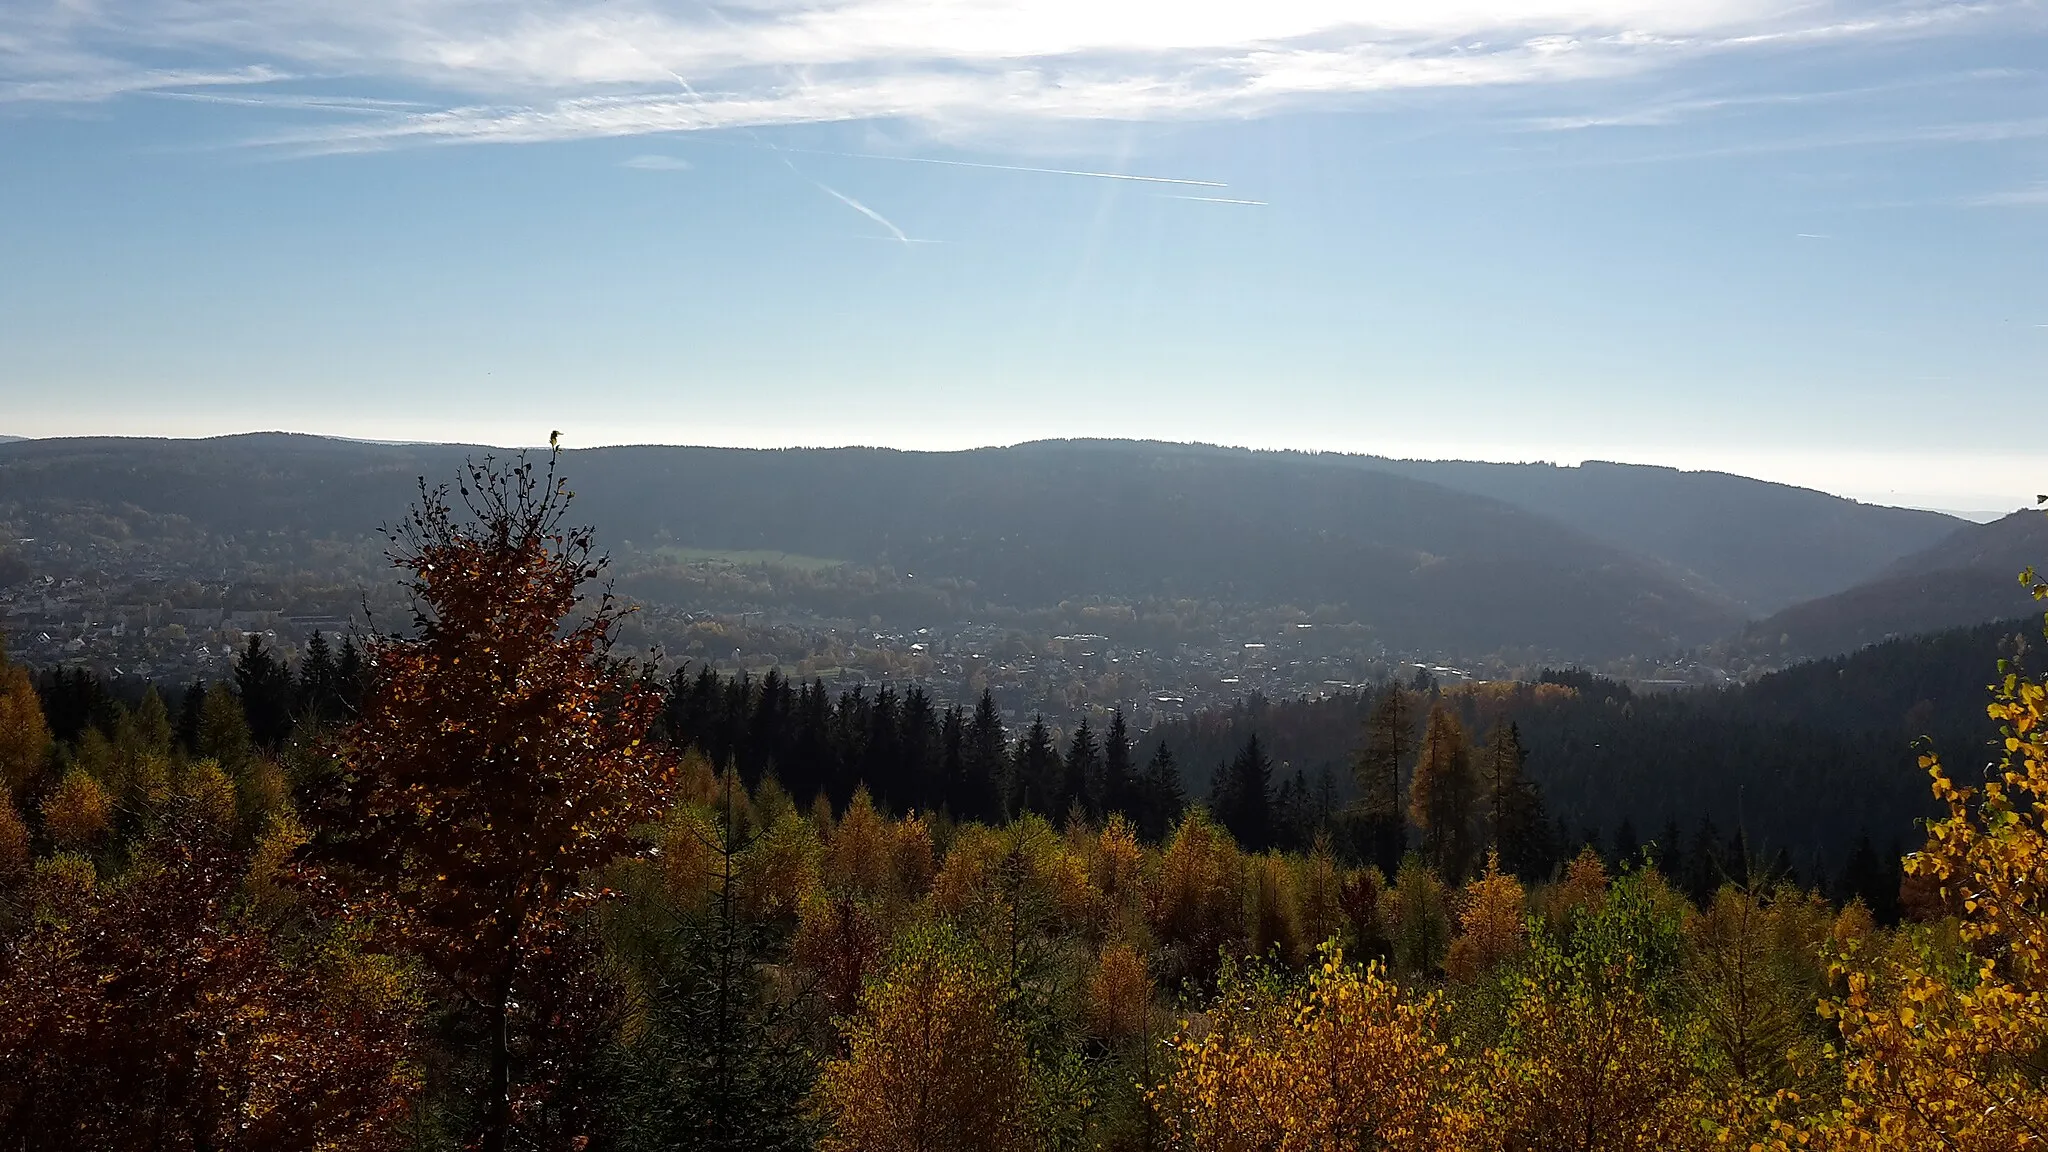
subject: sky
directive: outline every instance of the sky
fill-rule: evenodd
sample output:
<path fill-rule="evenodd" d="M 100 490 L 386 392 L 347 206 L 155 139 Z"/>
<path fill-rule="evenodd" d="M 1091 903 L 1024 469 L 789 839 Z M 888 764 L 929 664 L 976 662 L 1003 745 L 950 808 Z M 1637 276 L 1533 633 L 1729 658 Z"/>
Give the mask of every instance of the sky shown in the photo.
<path fill-rule="evenodd" d="M 275 428 L 386 440 L 605 443 L 860 444 L 949 449 L 1057 436 L 1110 436 L 1498 460 L 1621 460 L 1740 472 L 1876 501 L 1984 513 L 2027 504 L 2048 482 L 2037 417 L 2048 361 L 2048 3 L 1827 0 L 1268 0 L 1235 4 L 1114 0 L 8 0 L 0 6 L 0 434 L 197 436 Z"/>

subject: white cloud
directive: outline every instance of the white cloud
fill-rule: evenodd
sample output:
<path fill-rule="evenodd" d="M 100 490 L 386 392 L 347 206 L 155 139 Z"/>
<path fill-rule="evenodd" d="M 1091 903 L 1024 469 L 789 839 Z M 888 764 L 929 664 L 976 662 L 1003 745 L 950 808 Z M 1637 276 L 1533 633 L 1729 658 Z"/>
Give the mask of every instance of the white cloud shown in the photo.
<path fill-rule="evenodd" d="M 1267 0 L 1251 3 L 1188 3 L 1183 0 L 740 0 L 720 6 L 689 0 L 44 0 L 18 0 L 0 9 L 0 97 L 79 100 L 288 73 L 337 81 L 396 83 L 449 94 L 440 107 L 305 131 L 274 141 L 325 150 L 361 150 L 424 142 L 523 141 L 806 122 L 901 118 L 943 126 L 1024 120 L 1173 119 L 1246 116 L 1382 91 L 1569 81 L 1632 74 L 1697 55 L 1846 38 L 1928 34 L 2036 9 L 2026 0 L 1973 4 L 1923 0 Z M 680 98 L 673 77 L 684 76 L 703 99 Z M 181 72 L 165 60 L 222 65 Z"/>
<path fill-rule="evenodd" d="M 621 166 L 626 168 L 649 171 L 676 171 L 689 170 L 692 166 L 690 162 L 681 158 L 658 154 L 641 154 L 622 162 Z"/>

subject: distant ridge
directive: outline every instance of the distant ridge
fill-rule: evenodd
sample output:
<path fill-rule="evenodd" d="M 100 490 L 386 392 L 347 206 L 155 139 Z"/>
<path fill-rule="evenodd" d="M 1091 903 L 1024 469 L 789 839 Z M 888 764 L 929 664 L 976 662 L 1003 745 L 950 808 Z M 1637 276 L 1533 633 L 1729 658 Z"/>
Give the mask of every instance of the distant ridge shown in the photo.
<path fill-rule="evenodd" d="M 2030 510 L 2016 512 L 1986 524 L 1971 524 L 1959 529 L 1932 546 L 1896 560 L 1865 581 L 1835 594 L 1792 606 L 1745 629 L 1744 647 L 1786 658 L 1807 658 L 1847 652 L 1892 638 L 1984 623 L 2025 614 L 2040 607 L 2017 581 L 2018 574 L 2030 565 L 2048 569 L 2048 515 Z"/>

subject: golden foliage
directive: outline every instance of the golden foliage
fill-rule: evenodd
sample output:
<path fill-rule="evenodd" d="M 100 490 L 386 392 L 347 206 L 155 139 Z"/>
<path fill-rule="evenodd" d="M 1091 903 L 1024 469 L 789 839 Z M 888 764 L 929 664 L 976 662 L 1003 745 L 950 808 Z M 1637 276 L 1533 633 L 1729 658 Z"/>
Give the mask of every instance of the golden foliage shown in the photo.
<path fill-rule="evenodd" d="M 194 815 L 219 834 L 231 833 L 235 825 L 237 808 L 236 788 L 216 761 L 205 759 L 192 764 L 183 774 L 177 792 L 189 805 Z"/>
<path fill-rule="evenodd" d="M 1119 940 L 1105 945 L 1089 975 L 1084 1012 L 1085 1021 L 1091 1036 L 1113 1042 L 1148 1034 L 1153 991 L 1153 986 L 1144 960 L 1129 943 Z"/>
<path fill-rule="evenodd" d="M 826 848 L 827 863 L 825 881 L 829 888 L 872 899 L 886 894 L 892 886 L 891 835 L 863 787 L 856 792 L 829 839 Z"/>
<path fill-rule="evenodd" d="M 1182 819 L 1162 855 L 1152 921 L 1161 943 L 1178 949 L 1190 971 L 1205 972 L 1214 964 L 1218 948 L 1235 946 L 1243 937 L 1244 898 L 1242 857 L 1230 836 L 1198 808 Z"/>
<path fill-rule="evenodd" d="M 1426 1152 L 1470 1146 L 1479 1119 L 1464 1103 L 1450 1049 L 1438 1036 L 1436 1000 L 1408 997 L 1375 966 L 1362 971 L 1344 964 L 1339 950 L 1332 949 L 1305 987 L 1287 994 L 1227 971 L 1214 1009 L 1187 1025 L 1171 1045 L 1177 1061 L 1167 1080 L 1150 1094 L 1177 1146 L 1200 1152 L 1312 1152 L 1356 1148 Z"/>
<path fill-rule="evenodd" d="M 30 847 L 28 830 L 13 802 L 4 792 L 0 790 L 0 881 L 26 870 L 30 862 Z"/>
<path fill-rule="evenodd" d="M 830 1126 L 820 1145 L 827 1152 L 1012 1152 L 1031 1148 L 1028 1063 L 1024 1042 L 1003 1012 L 1003 988 L 994 974 L 965 956 L 952 940 L 920 940 L 886 977 L 869 986 L 846 1030 L 846 1057 L 827 1063 L 817 1086 L 818 1109 Z"/>
<path fill-rule="evenodd" d="M 1484 874 L 1464 888 L 1459 916 L 1460 934 L 1453 940 L 1446 962 L 1446 972 L 1453 981 L 1471 982 L 1523 950 L 1526 943 L 1526 895 L 1518 879 L 1499 870 L 1498 852 L 1489 852 Z"/>
<path fill-rule="evenodd" d="M 2002 759 L 1981 787 L 1958 785 L 1935 754 L 1921 759 L 1947 815 L 1930 826 L 1926 847 L 1906 862 L 1908 874 L 1934 885 L 1941 905 L 1960 909 L 1959 936 L 1967 951 L 1945 965 L 1936 950 L 1868 956 L 1853 936 L 1833 968 L 1846 992 L 1825 1007 L 1842 1029 L 1844 1088 L 1840 1105 L 1802 1127 L 1781 1126 L 1782 1142 L 1867 1152 L 1938 1147 L 1973 1152 L 2048 1146 L 2048 1095 L 2040 1065 L 2048 1030 L 2048 797 L 2048 685 L 2008 672 L 1994 690 L 1988 713 L 2003 725 Z"/>
<path fill-rule="evenodd" d="M 44 827 L 53 842 L 63 848 L 80 849 L 90 846 L 110 830 L 112 818 L 112 800 L 97 780 L 81 769 L 74 768 L 67 772 L 56 788 L 42 805 Z"/>
<path fill-rule="evenodd" d="M 47 764 L 51 739 L 39 698 L 25 669 L 4 662 L 4 654 L 0 654 L 0 786 L 17 793 L 32 787 L 41 776 Z"/>

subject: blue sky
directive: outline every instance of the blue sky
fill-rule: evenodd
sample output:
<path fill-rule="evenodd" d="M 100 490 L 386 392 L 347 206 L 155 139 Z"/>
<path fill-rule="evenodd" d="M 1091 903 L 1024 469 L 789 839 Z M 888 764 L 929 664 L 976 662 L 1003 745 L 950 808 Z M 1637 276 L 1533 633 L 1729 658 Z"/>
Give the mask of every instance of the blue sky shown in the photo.
<path fill-rule="evenodd" d="M 276 427 L 374 438 L 532 443 L 560 427 L 571 441 L 964 447 L 1057 435 L 1129 436 L 1490 459 L 1621 459 L 1740 471 L 1887 502 L 1973 510 L 2017 507 L 2048 484 L 2035 416 L 2048 374 L 2048 8 L 2044 4 L 1723 0 L 1275 0 L 1233 5 L 1062 0 L 754 0 L 740 4 L 543 0 L 14 0 L 0 7 L 0 433 L 198 435 Z"/>

